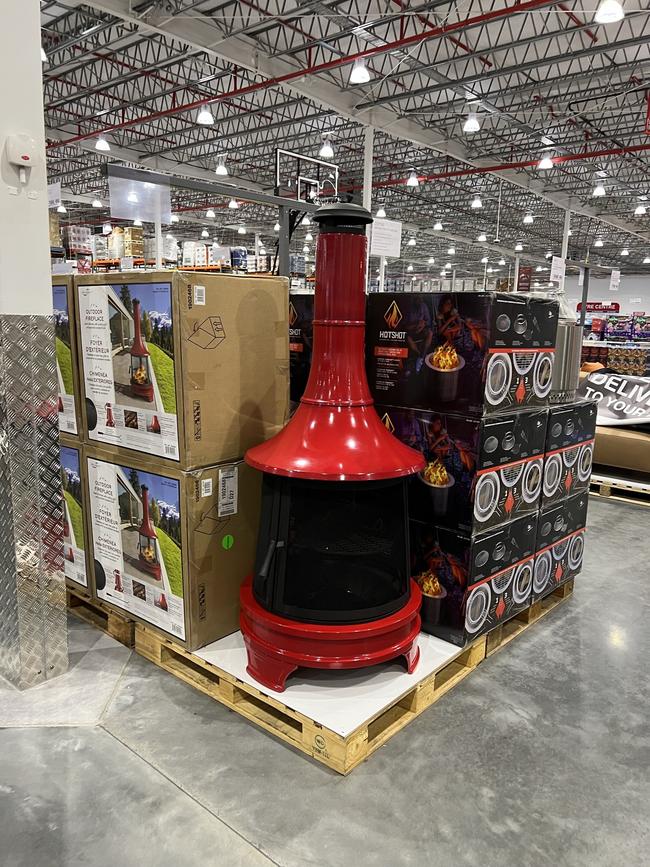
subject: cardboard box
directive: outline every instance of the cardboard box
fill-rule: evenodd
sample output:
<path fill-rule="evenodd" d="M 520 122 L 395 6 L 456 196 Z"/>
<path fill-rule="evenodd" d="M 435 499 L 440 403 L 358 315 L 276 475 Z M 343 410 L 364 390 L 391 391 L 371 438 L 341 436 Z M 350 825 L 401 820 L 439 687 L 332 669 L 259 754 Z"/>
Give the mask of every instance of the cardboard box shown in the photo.
<path fill-rule="evenodd" d="M 52 279 L 52 289 L 58 388 L 58 410 L 59 428 L 61 432 L 72 435 L 78 435 L 81 429 L 79 376 L 76 331 L 74 325 L 74 304 L 73 277 L 55 276 Z"/>
<path fill-rule="evenodd" d="M 574 578 L 581 571 L 584 549 L 586 520 L 589 494 L 587 490 L 573 496 L 560 503 L 540 511 L 537 527 L 537 534 L 532 593 L 532 602 L 551 593 L 559 586 Z"/>
<path fill-rule="evenodd" d="M 461 533 L 455 530 L 414 521 L 410 521 L 410 545 L 413 577 L 423 589 L 422 626 L 424 631 L 461 646 L 499 625 L 530 605 L 532 588 L 537 519 L 535 514 L 515 520 L 499 528 L 476 535 Z M 437 578 L 437 586 L 426 583 L 430 576 Z"/>
<path fill-rule="evenodd" d="M 593 401 L 579 401 L 573 403 L 554 406 L 549 409 L 544 462 L 544 475 L 541 507 L 546 508 L 582 490 L 588 490 L 592 467 L 597 408 Z"/>
<path fill-rule="evenodd" d="M 51 247 L 61 247 L 61 233 L 59 216 L 56 211 L 50 210 L 48 212 L 49 234 L 49 242 Z"/>
<path fill-rule="evenodd" d="M 89 441 L 105 445 L 115 445 L 164 458 L 186 470 L 239 458 L 246 450 L 277 433 L 285 421 L 288 405 L 287 279 L 272 277 L 252 278 L 170 271 L 83 276 L 76 280 L 84 426 Z"/>
<path fill-rule="evenodd" d="M 632 315 L 614 314 L 608 314 L 605 320 L 604 334 L 605 338 L 614 337 L 619 337 L 632 338 L 634 331 L 634 319 Z"/>
<path fill-rule="evenodd" d="M 239 461 L 188 472 L 160 467 L 154 461 L 108 457 L 104 449 L 87 448 L 89 522 L 92 534 L 93 568 L 97 597 L 122 609 L 135 618 L 173 636 L 191 651 L 239 629 L 239 587 L 254 566 L 261 494 L 261 474 Z"/>
<path fill-rule="evenodd" d="M 539 510 L 548 410 L 528 410 L 481 418 L 444 413 L 376 406 L 377 411 L 387 427 L 403 442 L 421 452 L 427 461 L 426 469 L 412 478 L 409 490 L 409 511 L 411 517 L 424 522 L 456 527 L 467 532 L 478 533 Z"/>
<path fill-rule="evenodd" d="M 551 385 L 558 314 L 558 303 L 544 299 L 530 298 L 525 295 L 469 292 L 459 293 L 374 294 L 368 297 L 366 337 L 367 369 L 371 392 L 377 403 L 426 410 L 437 409 L 478 416 L 520 408 L 546 406 Z"/>
<path fill-rule="evenodd" d="M 596 426 L 594 453 L 594 462 L 599 465 L 610 467 L 616 467 L 642 473 L 650 474 L 650 430 L 634 429 L 620 427 Z"/>
<path fill-rule="evenodd" d="M 289 297 L 289 339 L 290 361 L 290 400 L 292 404 L 297 404 L 302 396 L 310 373 L 313 343 L 314 294 L 301 293 L 297 294 L 292 293 Z"/>
<path fill-rule="evenodd" d="M 64 570 L 67 582 L 74 588 L 82 587 L 90 592 L 89 581 L 90 570 L 88 565 L 89 535 L 87 523 L 87 490 L 85 474 L 86 470 L 81 445 L 76 439 L 62 435 L 60 439 L 60 451 L 64 537 Z"/>

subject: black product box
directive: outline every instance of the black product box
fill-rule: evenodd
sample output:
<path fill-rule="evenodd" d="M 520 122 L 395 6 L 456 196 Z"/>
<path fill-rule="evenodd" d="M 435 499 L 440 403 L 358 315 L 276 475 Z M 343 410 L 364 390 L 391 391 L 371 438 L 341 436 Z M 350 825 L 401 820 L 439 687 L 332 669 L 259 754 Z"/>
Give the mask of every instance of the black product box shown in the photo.
<path fill-rule="evenodd" d="M 588 488 L 591 474 L 597 413 L 596 403 L 589 401 L 579 401 L 573 403 L 554 406 L 549 409 L 545 454 L 542 505 L 544 509 Z"/>
<path fill-rule="evenodd" d="M 531 604 L 537 516 L 533 514 L 513 521 L 501 527 L 478 535 L 464 534 L 452 529 L 410 520 L 410 546 L 413 576 L 423 591 L 422 630 L 461 647 L 494 628 Z"/>
<path fill-rule="evenodd" d="M 437 409 L 478 416 L 524 407 L 546 407 L 551 385 L 559 305 L 554 301 L 513 294 L 467 292 L 463 293 L 386 293 L 369 295 L 367 308 L 366 351 L 367 372 L 371 391 L 376 403 L 417 409 Z"/>
<path fill-rule="evenodd" d="M 532 601 L 537 600 L 549 594 L 559 586 L 574 578 L 581 571 L 584 548 L 586 519 L 588 503 L 588 492 L 584 491 L 573 496 L 554 506 L 541 510 L 538 520 L 535 562 L 534 567 Z"/>
<path fill-rule="evenodd" d="M 544 409 L 529 410 L 487 417 L 481 419 L 449 413 L 419 411 L 377 406 L 377 410 L 385 425 L 403 442 L 421 452 L 427 461 L 427 468 L 412 478 L 409 491 L 409 511 L 412 518 L 428 523 L 436 523 L 469 532 L 479 533 L 525 515 L 534 513 L 539 509 L 548 411 Z"/>
<path fill-rule="evenodd" d="M 307 383 L 310 371 L 312 355 L 313 340 L 314 294 L 291 294 L 289 298 L 289 339 L 290 361 L 290 399 L 292 407 L 300 401 Z"/>

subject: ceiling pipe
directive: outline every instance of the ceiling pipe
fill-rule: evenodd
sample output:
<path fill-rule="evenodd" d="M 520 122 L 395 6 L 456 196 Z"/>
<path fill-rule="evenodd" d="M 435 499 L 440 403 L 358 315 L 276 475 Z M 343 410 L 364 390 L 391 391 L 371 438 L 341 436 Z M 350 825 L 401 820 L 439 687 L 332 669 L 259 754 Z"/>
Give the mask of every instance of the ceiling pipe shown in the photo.
<path fill-rule="evenodd" d="M 140 118 L 134 118 L 62 140 L 48 144 L 47 150 L 71 144 L 111 132 L 153 121 L 171 115 L 194 110 L 221 100 L 245 95 L 260 90 L 284 84 L 306 76 L 327 72 L 355 61 L 382 54 L 410 45 L 448 36 L 450 34 L 493 21 L 551 6 L 557 6 L 560 0 L 527 0 L 511 6 L 492 10 L 473 17 L 432 28 L 391 42 L 367 48 L 340 58 L 303 68 L 278 76 L 237 88 L 227 93 L 204 98 L 156 112 Z"/>

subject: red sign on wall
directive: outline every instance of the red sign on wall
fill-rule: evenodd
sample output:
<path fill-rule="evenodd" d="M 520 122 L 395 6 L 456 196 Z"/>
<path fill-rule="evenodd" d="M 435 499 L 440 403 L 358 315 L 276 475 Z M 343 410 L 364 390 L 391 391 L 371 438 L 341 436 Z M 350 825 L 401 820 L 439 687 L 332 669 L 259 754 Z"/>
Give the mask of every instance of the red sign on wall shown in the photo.
<path fill-rule="evenodd" d="M 606 303 L 600 302 L 587 302 L 586 307 L 586 313 L 620 313 L 620 304 L 617 302 Z M 577 310 L 579 313 L 582 309 L 582 304 L 580 301 L 577 305 Z"/>

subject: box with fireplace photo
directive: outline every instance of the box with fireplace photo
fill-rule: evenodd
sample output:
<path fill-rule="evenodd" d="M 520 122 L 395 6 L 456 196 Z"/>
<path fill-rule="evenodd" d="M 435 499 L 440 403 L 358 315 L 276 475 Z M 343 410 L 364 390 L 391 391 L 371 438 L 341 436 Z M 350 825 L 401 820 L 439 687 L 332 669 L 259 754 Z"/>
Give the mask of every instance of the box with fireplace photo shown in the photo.
<path fill-rule="evenodd" d="M 52 293 L 58 392 L 57 402 L 58 406 L 59 429 L 63 434 L 77 435 L 80 429 L 79 418 L 79 389 L 76 340 L 74 325 L 74 297 L 72 277 L 55 276 L 52 283 Z"/>
<path fill-rule="evenodd" d="M 87 550 L 86 536 L 87 530 L 83 457 L 77 441 L 73 438 L 61 435 L 60 454 L 63 521 L 64 565 L 64 572 L 67 580 L 73 582 L 72 586 L 79 586 L 88 589 Z"/>

